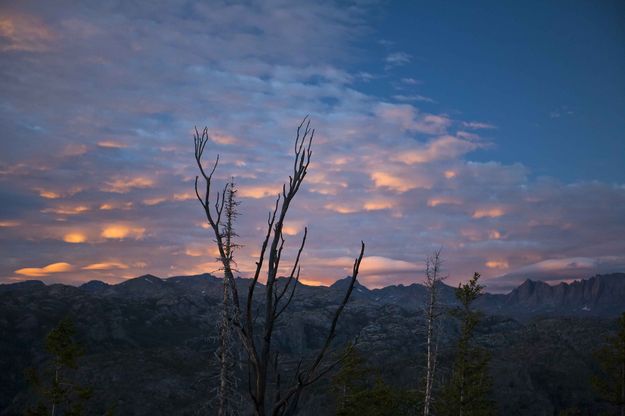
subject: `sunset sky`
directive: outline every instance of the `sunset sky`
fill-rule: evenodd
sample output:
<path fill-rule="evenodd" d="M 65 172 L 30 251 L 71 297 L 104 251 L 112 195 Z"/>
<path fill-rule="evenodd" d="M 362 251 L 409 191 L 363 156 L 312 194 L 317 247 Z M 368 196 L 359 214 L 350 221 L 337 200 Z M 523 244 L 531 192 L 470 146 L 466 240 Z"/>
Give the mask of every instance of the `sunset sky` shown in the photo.
<path fill-rule="evenodd" d="M 442 246 L 445 271 L 452 285 L 481 271 L 490 290 L 506 290 L 526 278 L 556 281 L 625 269 L 625 3 L 621 1 L 445 2 L 296 2 L 284 0 L 239 3 L 211 1 L 2 1 L 0 11 L 0 284 L 31 279 L 74 284 L 94 279 L 113 282 L 148 273 L 163 277 L 216 271 L 217 267 L 210 232 L 203 227 L 203 212 L 194 195 L 193 127 L 208 127 L 211 139 L 206 151 L 207 161 L 220 154 L 217 183 L 235 177 L 241 199 L 239 267 L 242 276 L 248 276 L 263 236 L 267 214 L 290 171 L 296 125 L 309 113 L 316 131 L 311 168 L 287 220 L 288 260 L 292 259 L 305 225 L 310 229 L 301 272 L 305 282 L 329 284 L 347 274 L 362 239 L 367 245 L 360 281 L 370 287 L 422 281 L 424 257 Z"/>

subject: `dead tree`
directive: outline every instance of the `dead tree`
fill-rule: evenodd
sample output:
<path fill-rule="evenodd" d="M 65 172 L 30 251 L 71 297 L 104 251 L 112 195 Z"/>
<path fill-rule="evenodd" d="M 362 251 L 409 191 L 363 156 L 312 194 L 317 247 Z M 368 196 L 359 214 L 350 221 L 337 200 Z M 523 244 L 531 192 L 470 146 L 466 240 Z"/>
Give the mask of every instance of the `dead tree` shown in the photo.
<path fill-rule="evenodd" d="M 219 369 L 219 381 L 217 387 L 217 416 L 236 416 L 239 412 L 239 399 L 238 385 L 235 370 L 238 359 L 235 357 L 232 320 L 235 318 L 230 291 L 230 283 L 224 278 L 222 284 L 222 305 L 218 327 L 218 347 L 216 353 Z M 239 246 L 234 240 L 238 236 L 234 228 L 234 222 L 238 214 L 237 207 L 239 203 L 236 198 L 236 190 L 233 179 L 228 183 L 225 198 L 225 222 L 222 228 L 222 236 L 224 243 L 224 251 L 225 257 L 221 264 L 227 263 L 232 270 L 234 262 L 233 254 Z"/>
<path fill-rule="evenodd" d="M 204 191 L 200 191 L 197 176 L 195 182 L 195 193 L 204 210 L 208 224 L 212 230 L 224 269 L 225 278 L 229 284 L 234 312 L 233 326 L 238 334 L 247 357 L 249 379 L 248 390 L 256 416 L 281 416 L 295 414 L 302 392 L 334 368 L 338 362 L 327 363 L 325 359 L 336 333 L 336 327 L 341 314 L 350 298 L 364 253 L 365 245 L 362 241 L 359 255 L 354 262 L 349 286 L 334 314 L 322 346 L 311 360 L 300 360 L 288 384 L 283 388 L 284 378 L 280 376 L 279 355 L 272 350 L 272 338 L 275 325 L 294 297 L 300 276 L 300 259 L 307 237 L 307 226 L 304 230 L 303 236 L 289 274 L 281 285 L 277 285 L 278 272 L 285 243 L 283 227 L 289 208 L 307 173 L 312 153 L 311 147 L 315 131 L 310 128 L 310 122 L 307 116 L 298 127 L 295 140 L 293 170 L 288 182 L 284 184 L 267 219 L 267 228 L 253 276 L 249 285 L 245 302 L 241 305 L 223 235 L 220 231 L 226 198 L 227 186 L 221 191 L 211 195 L 212 177 L 218 166 L 219 155 L 210 170 L 204 168 L 201 158 L 209 138 L 207 127 L 201 133 L 196 129 L 194 139 L 196 161 L 204 182 Z M 254 308 L 255 292 L 265 265 L 265 284 L 264 302 L 258 310 Z M 269 379 L 273 371 L 273 384 Z M 257 317 L 260 322 L 257 326 Z"/>
<path fill-rule="evenodd" d="M 433 383 L 436 369 L 440 326 L 439 318 L 441 314 L 438 296 L 441 283 L 446 277 L 441 276 L 441 250 L 437 250 L 430 256 L 426 258 L 426 264 L 424 285 L 428 293 L 425 308 L 426 338 L 426 346 L 427 350 L 423 412 L 423 416 L 429 416 L 432 408 L 432 397 Z"/>

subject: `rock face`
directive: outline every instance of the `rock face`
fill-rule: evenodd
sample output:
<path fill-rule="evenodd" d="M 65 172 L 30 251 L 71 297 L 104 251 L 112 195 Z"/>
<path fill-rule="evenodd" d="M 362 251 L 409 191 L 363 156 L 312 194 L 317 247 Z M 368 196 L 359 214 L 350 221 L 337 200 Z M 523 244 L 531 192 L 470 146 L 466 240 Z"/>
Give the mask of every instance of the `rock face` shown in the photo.
<path fill-rule="evenodd" d="M 48 358 L 43 349 L 44 336 L 66 315 L 75 320 L 79 340 L 86 348 L 76 378 L 95 389 L 88 414 L 103 414 L 110 406 L 123 415 L 176 415 L 211 414 L 211 387 L 214 374 L 215 331 L 222 280 L 207 274 L 162 279 L 148 274 L 114 286 L 93 280 L 78 287 L 32 281 L 0 286 L 0 415 L 20 414 L 31 398 L 23 373 L 27 367 L 45 368 Z M 495 382 L 494 398 L 502 415 L 555 414 L 574 405 L 592 415 L 599 410 L 589 383 L 595 365 L 591 353 L 615 327 L 614 317 L 625 310 L 625 274 L 614 274 L 556 286 L 527 281 L 507 295 L 484 295 L 478 303 L 486 315 L 478 329 L 477 339 L 492 355 L 491 371 Z M 424 347 L 421 309 L 427 293 L 422 285 L 415 284 L 370 290 L 358 284 L 339 324 L 335 345 L 338 350 L 349 340 L 358 339 L 358 347 L 391 385 L 417 388 L 420 384 Z M 329 287 L 298 286 L 295 299 L 275 329 L 274 345 L 286 362 L 297 362 L 300 357 L 309 357 L 322 342 L 331 315 L 344 292 L 348 281 L 342 280 Z M 334 415 L 332 392 L 326 379 L 303 398 L 302 415 Z M 458 325 L 452 318 L 444 320 L 441 342 L 441 374 L 448 370 L 454 345 L 458 335 Z M 449 308 L 455 305 L 454 288 L 441 285 L 441 302 Z M 239 288 L 245 288 L 249 281 L 238 278 Z M 259 302 L 264 297 L 261 285 L 257 292 Z"/>
<path fill-rule="evenodd" d="M 625 295 L 625 274 L 620 273 L 605 275 L 599 275 L 589 279 L 551 286 L 543 282 L 528 280 L 508 294 L 487 296 L 480 300 L 479 305 L 486 311 L 492 313 L 500 313 L 519 318 L 538 315 L 565 316 L 615 316 L 624 311 Z"/>

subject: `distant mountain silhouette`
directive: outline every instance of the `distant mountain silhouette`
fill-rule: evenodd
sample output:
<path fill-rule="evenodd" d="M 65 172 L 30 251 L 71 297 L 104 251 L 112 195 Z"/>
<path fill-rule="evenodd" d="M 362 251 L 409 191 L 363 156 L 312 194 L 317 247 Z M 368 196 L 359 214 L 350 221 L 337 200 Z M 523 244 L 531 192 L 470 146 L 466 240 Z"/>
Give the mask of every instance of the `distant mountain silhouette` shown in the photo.
<path fill-rule="evenodd" d="M 191 415 L 210 405 L 209 393 L 223 280 L 209 274 L 164 278 L 146 274 L 114 285 L 92 280 L 78 287 L 60 284 L 47 285 L 39 280 L 0 285 L 0 371 L 4 376 L 0 391 L 0 415 L 21 414 L 32 398 L 23 371 L 30 366 L 40 367 L 48 358 L 43 344 L 46 334 L 68 315 L 76 322 L 78 338 L 86 350 L 78 376 L 81 385 L 94 385 L 94 398 L 86 414 L 103 414 L 113 404 L 119 414 L 152 415 Z M 601 410 L 588 382 L 594 370 L 592 352 L 615 327 L 615 316 L 625 310 L 625 273 L 617 273 L 554 286 L 529 280 L 507 294 L 484 294 L 475 304 L 486 314 L 477 330 L 477 341 L 492 353 L 492 374 L 497 387 L 494 397 L 501 415 L 557 414 L 568 407 L 577 406 L 587 410 L 585 414 L 599 414 Z M 392 386 L 419 386 L 424 350 L 422 309 L 428 293 L 421 284 L 397 285 L 372 290 L 358 283 L 340 321 L 334 346 L 338 348 L 355 339 L 368 360 Z M 344 293 L 348 280 L 341 279 L 328 288 L 298 284 L 296 296 L 276 328 L 274 343 L 287 362 L 296 362 L 318 348 L 327 328 L 328 320 Z M 441 338 L 441 371 L 450 371 L 451 360 L 447 357 L 456 345 L 459 329 L 456 321 L 445 314 Z M 303 399 L 301 416 L 332 414 L 334 410 L 330 392 L 320 392 Z M 453 287 L 441 284 L 439 294 L 444 306 L 451 308 L 457 305 Z M 256 292 L 258 305 L 264 301 L 264 286 L 260 285 Z M 242 297 L 250 279 L 237 279 Z"/>
<path fill-rule="evenodd" d="M 553 286 L 541 281 L 527 280 L 507 294 L 484 294 L 476 303 L 476 307 L 489 314 L 509 316 L 517 318 L 525 318 L 538 315 L 561 316 L 581 315 L 586 316 L 615 316 L 625 310 L 625 273 L 604 274 L 570 283 L 560 283 Z M 209 274 L 170 277 L 163 279 L 150 274 L 146 274 L 114 285 L 95 280 L 90 281 L 79 286 L 80 290 L 99 296 L 137 298 L 158 298 L 195 294 L 219 298 L 221 291 L 221 279 Z M 363 302 L 380 305 L 391 304 L 410 310 L 421 308 L 425 302 L 428 290 L 421 284 L 393 285 L 377 289 L 370 289 L 356 281 L 352 295 L 352 301 Z M 309 286 L 299 283 L 297 291 L 331 300 L 342 297 L 349 283 L 349 276 L 337 281 L 330 286 Z M 48 287 L 42 281 L 26 281 L 22 282 L 0 285 L 0 292 L 44 290 Z M 441 283 L 440 290 L 440 300 L 443 305 L 456 306 L 455 288 Z M 238 278 L 240 285 L 247 286 L 249 279 Z M 259 285 L 258 295 L 263 292 L 263 285 Z M 278 284 L 282 283 L 280 278 Z"/>
<path fill-rule="evenodd" d="M 538 314 L 547 315 L 585 315 L 616 316 L 625 310 L 625 273 L 616 273 L 605 275 L 600 275 L 570 283 L 561 283 L 552 286 L 541 281 L 527 280 L 509 293 L 505 295 L 487 295 L 477 301 L 478 306 L 492 313 L 499 311 L 509 315 L 534 315 Z"/>

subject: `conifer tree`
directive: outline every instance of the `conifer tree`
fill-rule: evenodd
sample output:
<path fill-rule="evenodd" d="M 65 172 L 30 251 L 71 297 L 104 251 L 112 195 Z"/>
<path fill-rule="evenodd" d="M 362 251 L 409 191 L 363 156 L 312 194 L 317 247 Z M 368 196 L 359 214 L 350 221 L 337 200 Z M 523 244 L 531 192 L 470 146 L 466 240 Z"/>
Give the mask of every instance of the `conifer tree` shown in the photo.
<path fill-rule="evenodd" d="M 616 335 L 609 338 L 607 344 L 596 352 L 596 357 L 600 367 L 601 373 L 593 379 L 593 383 L 596 390 L 604 400 L 615 408 L 620 416 L 625 416 L 625 313 L 623 313 L 618 320 L 618 329 Z"/>
<path fill-rule="evenodd" d="M 336 416 L 390 416 L 415 415 L 416 403 L 416 392 L 395 388 L 385 383 L 375 369 L 368 365 L 360 352 L 352 346 L 347 347 L 340 370 L 333 378 L 333 387 L 337 402 Z"/>
<path fill-rule="evenodd" d="M 488 373 L 488 367 L 489 357 L 488 352 L 476 346 L 473 341 L 475 329 L 479 322 L 480 313 L 472 308 L 472 304 L 482 293 L 484 287 L 478 283 L 480 275 L 476 272 L 467 284 L 460 284 L 456 291 L 456 296 L 462 306 L 453 311 L 453 315 L 461 321 L 461 328 L 460 337 L 456 348 L 455 359 L 451 376 L 447 384 L 443 387 L 437 406 L 437 416 L 486 416 L 495 414 L 494 405 L 489 398 L 492 383 Z"/>
<path fill-rule="evenodd" d="M 51 369 L 44 372 L 43 378 L 34 370 L 30 370 L 28 376 L 34 389 L 40 397 L 36 407 L 26 410 L 26 416 L 77 416 L 82 415 L 84 405 L 91 395 L 91 390 L 81 386 L 71 380 L 72 371 L 77 370 L 78 360 L 83 354 L 83 349 L 74 340 L 75 334 L 74 323 L 68 318 L 64 318 L 46 337 L 45 345 L 47 352 L 53 356 Z"/>
<path fill-rule="evenodd" d="M 337 400 L 337 414 L 341 414 L 349 407 L 350 403 L 353 399 L 353 396 L 367 389 L 367 381 L 370 374 L 369 368 L 365 365 L 365 361 L 361 354 L 350 344 L 345 350 L 344 355 L 339 372 L 333 378 L 333 387 Z"/>

